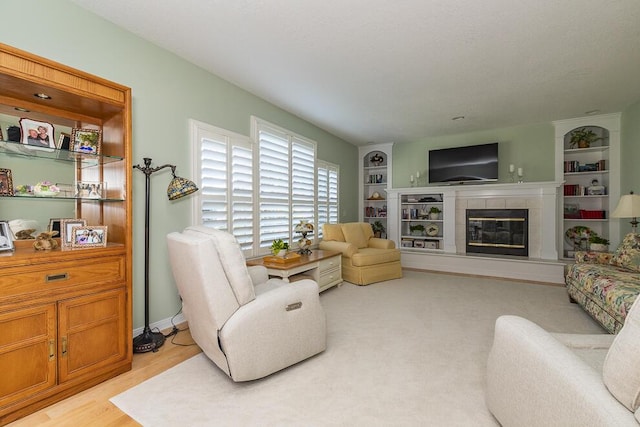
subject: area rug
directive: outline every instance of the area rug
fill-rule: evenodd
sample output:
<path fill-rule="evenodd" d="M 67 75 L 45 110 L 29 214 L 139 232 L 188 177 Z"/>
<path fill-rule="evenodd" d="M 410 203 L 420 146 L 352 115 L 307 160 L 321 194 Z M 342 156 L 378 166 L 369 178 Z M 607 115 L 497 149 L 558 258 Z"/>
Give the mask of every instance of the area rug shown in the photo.
<path fill-rule="evenodd" d="M 328 323 L 328 346 L 325 352 L 263 379 L 245 383 L 234 383 L 202 354 L 196 356 L 112 398 L 114 404 L 144 426 L 463 426 L 493 426 L 498 425 L 483 403 L 486 361 L 492 341 L 495 319 L 501 314 L 515 314 L 531 319 L 550 331 L 576 333 L 605 333 L 602 329 L 574 303 L 570 305 L 565 288 L 483 278 L 405 271 L 405 278 L 361 287 L 346 283 L 320 294 Z"/>

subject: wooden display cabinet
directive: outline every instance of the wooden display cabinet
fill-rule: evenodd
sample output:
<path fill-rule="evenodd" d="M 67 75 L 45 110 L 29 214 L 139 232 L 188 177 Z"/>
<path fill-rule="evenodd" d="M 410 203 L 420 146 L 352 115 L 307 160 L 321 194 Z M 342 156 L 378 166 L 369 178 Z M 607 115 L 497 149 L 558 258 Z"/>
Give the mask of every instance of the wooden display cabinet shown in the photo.
<path fill-rule="evenodd" d="M 2 220 L 29 218 L 34 215 L 59 217 L 51 213 L 60 205 L 65 212 L 74 212 L 73 218 L 82 218 L 90 225 L 107 226 L 107 246 L 99 248 L 35 251 L 31 241 L 16 241 L 15 250 L 0 252 L 0 370 L 4 374 L 0 386 L 0 426 L 131 369 L 132 351 L 131 289 L 132 285 L 131 124 L 131 89 L 0 43 L 0 113 L 3 122 L 17 125 L 22 117 L 53 124 L 54 129 L 88 128 L 102 131 L 102 146 L 99 154 L 86 154 L 60 149 L 30 150 L 18 142 L 7 141 L 6 129 L 0 145 L 0 167 L 20 171 L 13 176 L 14 185 L 39 182 L 45 174 L 60 170 L 76 181 L 97 181 L 107 183 L 106 191 L 97 199 L 71 195 L 48 197 L 2 197 Z M 49 226 L 41 219 L 42 228 Z"/>

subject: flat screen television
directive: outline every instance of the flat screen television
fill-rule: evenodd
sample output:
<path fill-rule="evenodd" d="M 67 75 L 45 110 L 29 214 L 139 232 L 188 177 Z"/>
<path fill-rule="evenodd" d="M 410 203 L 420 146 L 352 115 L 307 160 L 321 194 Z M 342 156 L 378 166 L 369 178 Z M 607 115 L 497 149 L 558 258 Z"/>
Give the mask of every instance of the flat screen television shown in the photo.
<path fill-rule="evenodd" d="M 498 177 L 498 142 L 485 144 L 447 148 L 443 149 L 429 150 L 428 169 L 429 183 L 443 183 L 454 184 L 472 182 L 497 181 Z"/>

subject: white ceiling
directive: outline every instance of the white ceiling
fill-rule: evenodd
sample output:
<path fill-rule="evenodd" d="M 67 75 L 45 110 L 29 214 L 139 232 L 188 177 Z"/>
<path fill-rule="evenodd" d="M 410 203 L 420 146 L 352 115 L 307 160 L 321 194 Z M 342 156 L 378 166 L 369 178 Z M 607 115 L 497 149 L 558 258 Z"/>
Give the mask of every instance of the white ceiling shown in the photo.
<path fill-rule="evenodd" d="M 358 146 L 367 142 L 405 142 L 434 136 L 585 116 L 585 111 L 619 112 L 640 99 L 640 0 L 257 0 L 73 0 L 75 3 L 282 108 Z M 456 116 L 465 116 L 464 120 L 451 120 Z"/>

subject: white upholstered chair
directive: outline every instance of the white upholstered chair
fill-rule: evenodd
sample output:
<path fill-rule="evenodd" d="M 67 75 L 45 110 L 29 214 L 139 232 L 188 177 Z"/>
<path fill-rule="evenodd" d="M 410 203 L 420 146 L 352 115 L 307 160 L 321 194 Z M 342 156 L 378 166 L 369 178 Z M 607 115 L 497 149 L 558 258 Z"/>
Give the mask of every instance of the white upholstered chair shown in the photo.
<path fill-rule="evenodd" d="M 184 313 L 189 325 L 192 337 L 210 359 L 234 381 L 246 381 L 261 378 L 321 352 L 326 348 L 326 321 L 324 312 L 320 304 L 318 286 L 316 281 L 305 279 L 290 284 L 279 279 L 269 279 L 265 267 L 247 267 L 237 240 L 229 233 L 201 226 L 187 227 L 182 233 L 170 233 L 167 237 L 171 267 L 182 300 Z"/>
<path fill-rule="evenodd" d="M 621 330 L 618 335 L 556 334 L 549 333 L 530 321 L 516 316 L 502 316 L 496 320 L 494 343 L 488 358 L 486 402 L 490 411 L 503 426 L 595 426 L 638 426 L 640 421 L 640 317 L 640 297 L 632 307 Z"/>

